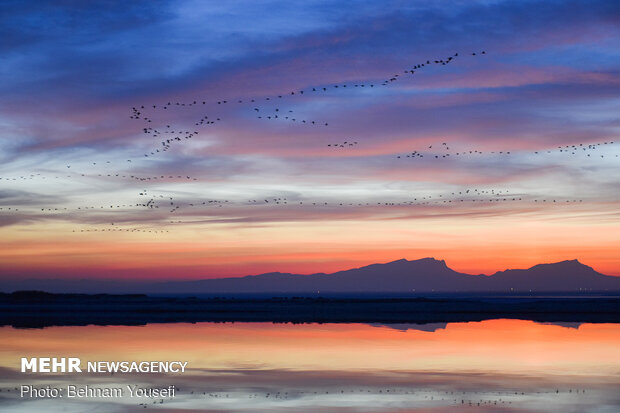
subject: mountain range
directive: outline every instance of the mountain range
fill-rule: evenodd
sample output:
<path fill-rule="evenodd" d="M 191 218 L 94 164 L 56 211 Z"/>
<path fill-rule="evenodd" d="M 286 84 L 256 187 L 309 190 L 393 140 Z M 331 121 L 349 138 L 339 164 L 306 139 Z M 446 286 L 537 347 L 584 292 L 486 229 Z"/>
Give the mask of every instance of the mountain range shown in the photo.
<path fill-rule="evenodd" d="M 620 277 L 608 276 L 600 273 L 576 260 L 570 260 L 547 264 L 540 264 L 527 269 L 513 269 L 497 272 L 492 275 L 474 275 L 456 272 L 448 267 L 444 261 L 431 258 L 414 260 L 401 259 L 387 263 L 370 265 L 329 274 L 319 273 L 308 275 L 275 272 L 249 276 L 185 281 L 172 281 L 158 282 L 106 280 L 46 280 L 34 279 L 3 282 L 2 290 L 8 292 L 19 290 L 42 290 L 50 292 L 79 292 L 83 293 L 126 292 L 135 292 L 155 294 L 327 294 L 335 293 L 360 294 L 474 293 L 483 292 L 505 293 L 554 292 L 620 292 Z"/>

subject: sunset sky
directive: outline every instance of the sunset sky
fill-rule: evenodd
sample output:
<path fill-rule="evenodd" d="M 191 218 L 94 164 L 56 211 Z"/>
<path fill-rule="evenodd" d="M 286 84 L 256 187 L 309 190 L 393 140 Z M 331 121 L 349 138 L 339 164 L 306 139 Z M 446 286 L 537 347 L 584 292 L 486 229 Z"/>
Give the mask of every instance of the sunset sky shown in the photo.
<path fill-rule="evenodd" d="M 457 271 L 488 274 L 508 268 L 525 268 L 538 263 L 577 259 L 603 273 L 620 276 L 620 10 L 618 1 L 519 1 L 466 0 L 453 2 L 403 1 L 268 1 L 2 2 L 0 10 L 0 279 L 49 278 L 193 279 L 278 271 L 302 273 L 329 272 L 379 262 L 435 256 Z"/>

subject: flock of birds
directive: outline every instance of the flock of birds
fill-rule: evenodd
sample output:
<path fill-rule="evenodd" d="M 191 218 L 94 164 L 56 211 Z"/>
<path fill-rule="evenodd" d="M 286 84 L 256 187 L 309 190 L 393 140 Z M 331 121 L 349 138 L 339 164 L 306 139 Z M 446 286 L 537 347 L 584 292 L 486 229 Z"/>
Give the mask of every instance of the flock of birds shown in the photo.
<path fill-rule="evenodd" d="M 299 407 L 304 404 L 304 400 L 308 399 L 308 403 L 313 404 L 320 398 L 326 403 L 330 400 L 335 402 L 346 400 L 351 403 L 357 399 L 365 401 L 367 396 L 372 396 L 374 401 L 379 403 L 388 402 L 394 404 L 405 401 L 409 405 L 431 406 L 474 407 L 492 407 L 517 408 L 522 403 L 532 404 L 538 401 L 546 404 L 551 401 L 547 398 L 551 396 L 563 401 L 568 397 L 586 398 L 589 392 L 584 388 L 558 389 L 543 389 L 536 391 L 512 391 L 473 390 L 461 391 L 402 387 L 380 388 L 372 387 L 362 388 L 346 387 L 331 390 L 319 389 L 313 389 L 301 390 L 292 388 L 288 390 L 271 390 L 257 391 L 257 389 L 228 391 L 224 389 L 189 390 L 176 387 L 176 394 L 175 399 L 154 398 L 150 401 L 138 403 L 137 407 L 146 408 L 153 405 L 172 404 L 178 399 L 185 403 L 189 401 L 200 403 L 203 408 L 205 404 L 213 403 L 217 406 L 219 401 L 236 401 L 235 405 L 242 406 L 243 399 L 256 403 L 271 405 L 289 401 L 296 401 Z M 19 389 L 15 388 L 0 388 L 0 394 L 4 393 L 9 397 L 18 397 Z"/>
<path fill-rule="evenodd" d="M 591 158 L 592 152 L 606 145 L 614 145 L 615 141 L 605 141 L 597 143 L 580 143 L 571 145 L 559 146 L 555 149 L 551 149 L 543 151 L 522 151 L 517 150 L 507 151 L 491 151 L 489 150 L 485 151 L 476 149 L 460 150 L 451 149 L 447 142 L 442 142 L 441 145 L 433 144 L 424 149 L 415 150 L 406 154 L 397 155 L 397 159 L 412 158 L 414 159 L 427 157 L 429 159 L 435 159 L 453 157 L 464 157 L 484 155 L 503 156 L 514 155 L 534 155 L 560 153 L 567 155 L 578 155 L 582 153 Z M 594 153 L 595 156 L 605 157 L 605 155 Z M 618 153 L 614 155 L 618 158 Z"/>
<path fill-rule="evenodd" d="M 401 79 L 405 76 L 413 76 L 416 72 L 426 67 L 434 65 L 446 65 L 454 62 L 460 54 L 456 54 L 440 59 L 427 60 L 416 64 L 400 73 L 390 75 L 375 83 L 364 82 L 354 83 L 342 83 L 310 87 L 306 89 L 294 90 L 285 93 L 268 96 L 243 99 L 226 100 L 222 99 L 215 101 L 218 106 L 243 105 L 250 106 L 257 119 L 268 120 L 280 120 L 316 126 L 329 126 L 328 122 L 308 119 L 297 115 L 290 109 L 283 109 L 279 106 L 271 108 L 264 105 L 274 102 L 284 102 L 293 98 L 338 91 L 342 91 L 360 88 L 371 88 L 388 85 Z M 179 101 L 174 102 L 170 101 L 163 104 L 154 103 L 132 108 L 129 118 L 147 123 L 142 129 L 145 134 L 149 134 L 155 137 L 160 137 L 167 133 L 172 136 L 160 142 L 163 146 L 144 154 L 147 158 L 168 150 L 172 144 L 189 140 L 198 135 L 199 131 L 178 131 L 170 130 L 171 125 L 166 125 L 166 130 L 160 130 L 149 125 L 154 121 L 153 117 L 145 112 L 150 110 L 155 112 L 204 106 L 208 107 L 212 102 L 208 100 L 195 99 L 187 102 Z M 221 121 L 222 117 L 210 117 L 206 114 L 194 122 L 194 126 L 209 126 Z M 472 51 L 471 56 L 486 55 L 485 50 L 478 53 Z M 334 147 L 346 147 L 340 144 Z"/>
<path fill-rule="evenodd" d="M 358 145 L 358 142 L 356 141 L 342 141 L 344 142 L 337 143 L 327 144 L 328 147 L 339 148 L 345 148 L 352 147 Z"/>
<path fill-rule="evenodd" d="M 130 204 L 82 205 L 71 208 L 63 207 L 46 207 L 40 208 L 40 212 L 70 212 L 94 210 L 109 210 L 135 208 L 160 209 L 173 213 L 181 209 L 186 209 L 222 207 L 271 206 L 336 207 L 397 207 L 459 204 L 483 203 L 487 204 L 500 203 L 512 203 L 522 201 L 548 203 L 581 203 L 582 199 L 543 197 L 530 197 L 526 198 L 522 195 L 512 193 L 508 190 L 482 189 L 473 188 L 441 194 L 411 195 L 411 199 L 371 202 L 335 201 L 331 200 L 325 201 L 290 199 L 286 197 L 273 197 L 258 199 L 239 200 L 217 199 L 189 199 L 160 194 L 151 194 L 146 188 L 140 192 L 141 202 Z M 93 232 L 103 232 L 126 231 L 117 227 L 116 229 L 93 229 Z M 15 211 L 19 209 L 9 207 L 5 210 Z M 136 229 L 126 229 L 131 232 L 141 232 Z M 86 230 L 80 230 L 72 232 L 91 232 Z M 168 231 L 146 231 L 157 233 Z M 182 221 L 169 221 L 178 223 Z M 0 207 L 1 212 L 4 207 Z"/>
<path fill-rule="evenodd" d="M 118 173 L 106 174 L 97 173 L 91 174 L 82 173 L 74 175 L 55 175 L 45 176 L 39 173 L 26 175 L 0 177 L 0 180 L 9 181 L 24 181 L 40 179 L 43 180 L 76 180 L 82 178 L 116 178 L 127 179 L 144 182 L 147 181 L 173 182 L 192 181 L 198 181 L 198 178 L 187 175 L 161 175 L 141 176 Z"/>
<path fill-rule="evenodd" d="M 140 159 L 159 156 L 199 136 L 201 128 L 212 127 L 223 121 L 223 116 L 213 109 L 219 107 L 236 106 L 262 120 L 279 120 L 324 127 L 330 126 L 328 122 L 309 119 L 286 106 L 293 100 L 313 95 L 360 89 L 372 89 L 387 86 L 408 77 L 429 66 L 443 66 L 454 63 L 460 55 L 456 53 L 445 58 L 421 61 L 398 73 L 394 73 L 377 82 L 340 83 L 306 88 L 268 96 L 240 99 L 217 100 L 195 99 L 188 101 L 169 101 L 132 107 L 129 118 L 143 123 L 142 133 L 151 137 L 158 145 L 139 156 L 120 161 L 116 159 L 89 163 L 91 168 L 121 169 L 120 164 L 134 164 Z M 126 210 L 130 208 L 159 209 L 170 214 L 187 209 L 244 206 L 267 206 L 272 205 L 314 207 L 393 207 L 468 204 L 492 204 L 524 201 L 538 203 L 580 203 L 584 200 L 549 196 L 539 197 L 489 189 L 478 188 L 445 194 L 413 194 L 409 199 L 356 202 L 350 200 L 288 199 L 282 196 L 272 196 L 261 199 L 238 200 L 198 199 L 189 199 L 179 196 L 160 195 L 156 196 L 147 195 L 146 189 L 139 193 L 140 197 L 148 196 L 149 200 L 133 202 L 118 202 L 106 205 L 82 205 L 72 208 L 53 206 L 41 206 L 36 211 L 40 213 L 62 213 L 70 211 L 116 210 Z M 603 146 L 615 145 L 614 140 L 595 143 L 584 142 L 542 151 L 505 150 L 455 149 L 458 145 L 446 142 L 434 143 L 407 153 L 396 155 L 398 159 L 419 159 L 424 158 L 432 160 L 481 156 L 497 156 L 536 155 L 558 153 L 568 155 L 605 156 L 600 150 Z M 67 173 L 57 173 L 50 175 L 35 173 L 13 176 L 0 176 L 0 181 L 53 180 L 75 180 L 87 178 L 105 179 L 126 179 L 146 183 L 164 182 L 168 183 L 197 182 L 199 178 L 185 174 L 140 175 L 114 171 L 89 173 L 85 164 L 66 164 Z M 190 110 L 201 112 L 193 124 L 196 129 L 179 128 L 161 121 L 160 116 L 178 110 Z M 160 233 L 169 232 L 160 228 L 105 228 L 74 229 L 73 232 L 141 232 Z M 343 141 L 327 143 L 329 149 L 353 149 L 361 145 L 357 138 L 349 138 Z M 17 212 L 21 208 L 2 206 L 0 211 Z M 185 221 L 159 219 L 160 223 L 180 223 Z M 471 52 L 471 56 L 487 55 L 485 51 Z M 207 107 L 216 114 L 204 114 Z"/>

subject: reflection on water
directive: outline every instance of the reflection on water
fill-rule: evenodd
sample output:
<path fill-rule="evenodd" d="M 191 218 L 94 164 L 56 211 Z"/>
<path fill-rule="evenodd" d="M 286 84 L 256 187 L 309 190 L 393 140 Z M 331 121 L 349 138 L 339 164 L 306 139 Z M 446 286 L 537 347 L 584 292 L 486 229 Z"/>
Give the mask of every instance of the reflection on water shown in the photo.
<path fill-rule="evenodd" d="M 144 401 L 126 397 L 119 399 L 40 399 L 20 398 L 15 388 L 23 384 L 63 386 L 69 383 L 101 387 L 131 384 L 162 387 L 174 385 L 180 390 L 174 399 L 147 399 L 148 408 L 166 411 L 240 412 L 247 411 L 378 412 L 519 411 L 596 412 L 618 411 L 620 404 L 617 388 L 620 383 L 620 324 L 554 325 L 515 320 L 492 320 L 482 322 L 421 325 L 306 324 L 302 325 L 257 323 L 218 324 L 214 323 L 151 325 L 140 327 L 113 326 L 61 327 L 33 330 L 0 329 L 0 411 L 94 411 L 103 412 L 134 411 L 145 408 Z M 79 357 L 83 360 L 187 360 L 189 370 L 186 374 L 172 375 L 143 374 L 139 375 L 26 375 L 18 372 L 20 357 L 50 356 Z"/>

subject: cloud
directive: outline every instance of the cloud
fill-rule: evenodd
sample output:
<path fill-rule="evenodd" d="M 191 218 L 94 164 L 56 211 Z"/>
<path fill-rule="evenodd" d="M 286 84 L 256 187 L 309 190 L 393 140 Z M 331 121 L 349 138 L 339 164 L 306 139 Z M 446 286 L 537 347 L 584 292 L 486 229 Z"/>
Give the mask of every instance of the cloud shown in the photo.
<path fill-rule="evenodd" d="M 7 233 L 38 225 L 51 231 L 116 224 L 163 228 L 178 217 L 206 227 L 269 229 L 275 225 L 308 222 L 325 229 L 335 222 L 417 220 L 433 225 L 441 217 L 455 220 L 510 218 L 538 213 L 541 207 L 525 203 L 499 208 L 411 207 L 375 204 L 399 202 L 471 188 L 506 190 L 529 198 L 583 199 L 592 210 L 591 223 L 609 218 L 608 207 L 616 205 L 617 146 L 597 147 L 596 156 L 532 153 L 561 146 L 611 141 L 618 131 L 617 110 L 620 88 L 617 58 L 620 6 L 610 1 L 460 1 L 447 4 L 433 2 L 359 1 L 354 9 L 338 1 L 314 1 L 301 4 L 281 1 L 228 3 L 193 1 L 131 2 L 3 2 L 0 23 L 3 83 L 0 87 L 0 200 L 21 210 L 0 213 L 0 222 Z M 181 209 L 149 208 L 135 206 L 148 201 L 143 194 L 172 198 Z M 248 200 L 282 197 L 305 205 L 249 206 Z M 233 207 L 197 208 L 185 204 L 228 199 Z M 427 60 L 442 59 L 459 54 L 450 64 L 426 65 Z M 449 160 L 436 150 L 444 142 L 452 148 Z M 425 159 L 398 159 L 415 151 L 426 153 Z M 334 142 L 357 141 L 357 146 L 334 149 Z M 329 202 L 328 207 L 310 208 L 306 203 Z M 511 151 L 511 156 L 491 156 L 490 152 Z M 403 73 L 424 62 L 414 75 Z M 559 214 L 569 220 L 575 215 Z"/>

